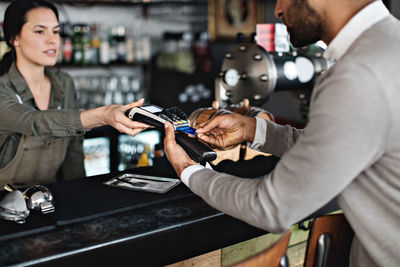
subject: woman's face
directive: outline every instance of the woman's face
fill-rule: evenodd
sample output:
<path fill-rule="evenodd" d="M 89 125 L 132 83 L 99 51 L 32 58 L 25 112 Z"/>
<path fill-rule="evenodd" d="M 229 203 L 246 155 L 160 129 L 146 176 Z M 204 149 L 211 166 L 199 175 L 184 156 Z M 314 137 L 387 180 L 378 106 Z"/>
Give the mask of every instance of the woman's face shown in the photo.
<path fill-rule="evenodd" d="M 27 21 L 23 26 L 19 35 L 15 37 L 14 44 L 18 62 L 24 64 L 31 64 L 43 66 L 51 66 L 56 64 L 57 58 L 59 52 L 60 38 L 59 32 L 60 28 L 59 23 L 55 14 L 51 9 L 43 8 L 36 8 L 29 11 L 26 16 Z"/>

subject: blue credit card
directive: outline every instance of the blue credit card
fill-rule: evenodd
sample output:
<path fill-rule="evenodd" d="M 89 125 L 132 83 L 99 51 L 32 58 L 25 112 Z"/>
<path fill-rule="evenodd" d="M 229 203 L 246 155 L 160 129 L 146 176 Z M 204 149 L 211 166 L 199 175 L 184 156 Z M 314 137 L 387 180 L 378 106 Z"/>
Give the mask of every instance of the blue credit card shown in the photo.
<path fill-rule="evenodd" d="M 197 135 L 196 133 L 196 129 L 186 126 L 188 127 L 178 127 L 177 130 L 183 132 L 188 133 L 186 134 Z"/>

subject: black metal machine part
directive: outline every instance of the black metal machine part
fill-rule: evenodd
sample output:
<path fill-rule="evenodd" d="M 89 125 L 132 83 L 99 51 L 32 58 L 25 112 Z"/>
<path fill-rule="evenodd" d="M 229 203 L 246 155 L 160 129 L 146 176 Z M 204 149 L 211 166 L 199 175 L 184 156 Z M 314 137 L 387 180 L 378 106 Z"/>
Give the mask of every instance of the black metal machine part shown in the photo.
<path fill-rule="evenodd" d="M 232 104 L 240 103 L 245 98 L 249 99 L 251 105 L 258 106 L 266 102 L 271 94 L 276 91 L 288 90 L 295 91 L 307 89 L 311 90 L 314 84 L 316 77 L 331 66 L 333 62 L 330 62 L 321 56 L 311 56 L 302 54 L 276 53 L 269 53 L 255 43 L 241 43 L 234 47 L 226 53 L 222 65 L 221 70 L 217 78 L 215 91 L 217 102 L 218 100 L 223 107 L 225 103 Z"/>

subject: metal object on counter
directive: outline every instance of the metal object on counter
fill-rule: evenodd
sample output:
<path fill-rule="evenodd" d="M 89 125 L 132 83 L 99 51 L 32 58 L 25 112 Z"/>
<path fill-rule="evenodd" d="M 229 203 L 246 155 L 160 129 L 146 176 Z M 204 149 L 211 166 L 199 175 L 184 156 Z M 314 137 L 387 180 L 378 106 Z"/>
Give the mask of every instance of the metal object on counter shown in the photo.
<path fill-rule="evenodd" d="M 14 221 L 19 224 L 21 224 L 25 223 L 25 219 L 28 217 L 29 213 L 24 197 L 22 192 L 18 190 L 14 190 L 6 195 L 0 203 L 0 217 L 6 220 L 13 221 Z"/>
<path fill-rule="evenodd" d="M 47 187 L 40 185 L 34 185 L 29 187 L 22 193 L 23 197 L 26 201 L 26 205 L 28 209 L 41 211 L 44 214 L 50 213 L 55 211 L 54 200 L 53 196 Z M 19 191 L 14 189 L 8 184 L 4 186 L 6 190 L 12 192 Z"/>
<path fill-rule="evenodd" d="M 217 101 L 223 104 L 236 104 L 246 98 L 250 100 L 251 105 L 257 106 L 263 104 L 274 91 L 312 89 L 316 77 L 333 64 L 322 57 L 299 55 L 269 53 L 255 43 L 241 43 L 225 54 L 224 60 L 222 64 L 221 72 L 216 80 L 215 93 Z"/>
<path fill-rule="evenodd" d="M 51 193 L 47 187 L 40 185 L 36 185 L 28 188 L 24 193 L 25 197 L 27 198 L 26 200 L 28 208 L 34 210 L 38 210 L 42 212 L 44 214 L 50 213 L 55 211 L 54 200 L 54 199 Z"/>

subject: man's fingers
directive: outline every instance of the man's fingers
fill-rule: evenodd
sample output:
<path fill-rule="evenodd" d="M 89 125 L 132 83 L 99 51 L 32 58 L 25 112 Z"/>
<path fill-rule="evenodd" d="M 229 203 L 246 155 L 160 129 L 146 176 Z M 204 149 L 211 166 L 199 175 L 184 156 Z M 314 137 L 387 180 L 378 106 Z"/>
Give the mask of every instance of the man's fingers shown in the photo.
<path fill-rule="evenodd" d="M 167 158 L 170 160 L 171 160 L 170 155 L 171 157 L 170 153 L 174 153 L 174 148 L 176 144 L 175 139 L 174 129 L 172 125 L 168 122 L 165 122 L 164 125 L 165 130 L 164 147 L 166 154 Z"/>
<path fill-rule="evenodd" d="M 172 145 L 175 141 L 175 137 L 174 128 L 171 123 L 167 122 L 164 123 L 165 131 L 165 136 L 166 136 L 165 138 L 168 143 L 172 143 Z"/>
<path fill-rule="evenodd" d="M 215 128 L 220 124 L 220 121 L 221 117 L 215 117 L 215 118 L 209 121 L 204 125 L 200 128 L 195 131 L 198 133 L 206 133 Z"/>
<path fill-rule="evenodd" d="M 211 141 L 211 138 L 209 136 L 202 134 L 198 134 L 197 137 L 202 140 L 208 143 L 212 142 Z"/>
<path fill-rule="evenodd" d="M 202 140 L 209 144 L 219 146 L 220 144 L 217 138 L 214 138 L 216 137 L 212 135 L 198 134 L 197 137 Z"/>

